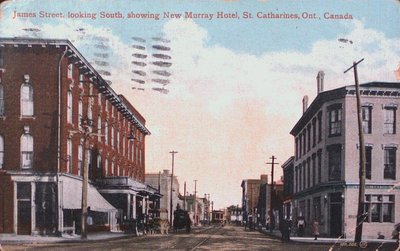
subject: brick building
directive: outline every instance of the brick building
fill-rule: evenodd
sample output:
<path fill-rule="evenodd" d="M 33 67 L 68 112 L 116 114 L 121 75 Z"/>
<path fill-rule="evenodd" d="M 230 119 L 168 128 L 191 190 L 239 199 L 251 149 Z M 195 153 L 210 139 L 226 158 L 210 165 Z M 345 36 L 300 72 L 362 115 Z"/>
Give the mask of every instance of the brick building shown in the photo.
<path fill-rule="evenodd" d="M 308 108 L 307 97 L 303 98 L 303 114 L 291 131 L 295 139 L 295 157 L 292 166 L 293 170 L 293 195 L 292 199 L 294 220 L 300 216 L 304 217 L 306 222 L 310 223 L 316 217 L 319 221 L 321 234 L 328 236 L 353 238 L 355 233 L 357 210 L 359 175 L 359 149 L 355 86 L 347 86 L 323 92 L 323 72 L 319 72 L 317 77 L 318 83 L 318 95 Z M 400 193 L 398 187 L 399 178 L 398 151 L 400 137 L 398 132 L 399 124 L 397 112 L 400 102 L 400 83 L 373 82 L 360 85 L 363 126 L 366 154 L 366 177 L 365 206 L 366 218 L 363 227 L 363 238 L 375 238 L 380 231 L 386 238 L 390 238 L 393 227 L 400 219 Z"/>
<path fill-rule="evenodd" d="M 145 120 L 133 106 L 122 95 L 118 95 L 68 40 L 27 39 L 23 38 L 0 38 L 0 233 L 31 234 L 41 233 L 48 234 L 60 234 L 68 227 L 74 226 L 79 229 L 81 210 L 82 171 L 85 158 L 87 159 L 89 175 L 88 202 L 94 222 L 92 228 L 111 229 L 115 226 L 117 220 L 121 221 L 140 217 L 145 211 L 145 202 L 151 192 L 144 183 L 145 176 L 145 136 L 151 134 L 145 126 Z M 88 137 L 88 149 L 85 148 L 84 131 Z"/>
<path fill-rule="evenodd" d="M 262 175 L 261 174 L 260 179 L 249 179 L 243 180 L 241 184 L 242 190 L 242 200 L 243 218 L 243 222 L 244 220 L 247 224 L 251 219 L 252 223 L 256 221 L 255 215 L 257 215 L 257 208 L 259 200 L 260 192 L 260 188 L 262 184 L 267 184 L 268 182 L 268 175 Z M 266 202 L 268 202 L 267 199 Z M 266 193 L 265 194 L 267 197 Z"/>

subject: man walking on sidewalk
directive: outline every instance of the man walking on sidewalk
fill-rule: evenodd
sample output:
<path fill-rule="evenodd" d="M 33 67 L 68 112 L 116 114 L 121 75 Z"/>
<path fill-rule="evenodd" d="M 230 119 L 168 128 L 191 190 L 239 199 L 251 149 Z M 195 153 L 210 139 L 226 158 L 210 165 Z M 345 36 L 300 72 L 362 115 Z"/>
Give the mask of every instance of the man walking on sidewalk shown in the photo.
<path fill-rule="evenodd" d="M 312 224 L 313 228 L 313 232 L 315 239 L 313 240 L 317 240 L 317 239 L 319 235 L 319 222 L 317 218 L 314 218 L 313 225 Z"/>

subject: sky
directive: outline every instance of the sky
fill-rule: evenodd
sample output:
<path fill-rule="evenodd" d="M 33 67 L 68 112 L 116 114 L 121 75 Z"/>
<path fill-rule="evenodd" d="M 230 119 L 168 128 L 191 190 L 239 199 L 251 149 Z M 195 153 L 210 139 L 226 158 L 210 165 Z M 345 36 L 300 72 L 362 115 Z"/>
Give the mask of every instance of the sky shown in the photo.
<path fill-rule="evenodd" d="M 108 80 L 115 91 L 124 95 L 142 114 L 151 133 L 146 139 L 146 172 L 157 172 L 171 168 L 171 150 L 177 151 L 175 158 L 175 172 L 180 182 L 180 192 L 183 193 L 183 183 L 187 182 L 187 191 L 194 193 L 194 180 L 197 180 L 197 195 L 210 194 L 216 209 L 241 203 L 241 180 L 246 179 L 258 179 L 261 174 L 270 174 L 271 166 L 265 163 L 274 155 L 277 159 L 275 179 L 279 179 L 282 174 L 281 165 L 294 153 L 293 138 L 289 133 L 302 114 L 302 97 L 307 94 L 311 103 L 316 95 L 316 74 L 322 69 L 325 73 L 325 90 L 353 84 L 353 73 L 342 73 L 355 61 L 364 58 L 358 69 L 360 82 L 383 81 L 397 81 L 395 72 L 400 68 L 400 2 L 396 0 L 321 0 L 173 0 L 122 1 L 78 0 L 63 1 L 36 0 L 3 1 L 0 11 L 0 37 L 13 37 L 61 38 L 70 40 L 86 59 Z M 148 64 L 143 68 L 131 63 L 136 60 L 132 55 L 139 52 L 149 55 L 156 53 L 152 45 L 162 45 L 169 49 L 160 52 L 171 57 L 167 61 L 173 64 L 166 68 L 170 74 L 168 84 L 163 86 L 152 81 L 154 77 L 151 72 L 158 69 L 150 57 L 142 60 Z M 295 18 L 266 18 L 272 14 L 286 14 Z M 348 19 L 333 19 L 325 18 L 336 14 L 352 18 Z M 144 77 L 135 75 L 134 70 L 142 70 L 148 74 Z M 203 18 L 184 17 L 189 11 Z M 144 51 L 134 49 L 133 45 L 147 47 Z M 144 79 L 145 85 L 132 80 L 139 78 Z M 152 89 L 157 87 L 166 90 L 167 94 Z M 106 65 L 99 63 L 100 53 Z M 220 11 L 224 14 L 222 18 L 216 16 Z M 153 38 L 163 38 L 159 42 Z M 128 18 L 132 15 L 140 18 Z"/>

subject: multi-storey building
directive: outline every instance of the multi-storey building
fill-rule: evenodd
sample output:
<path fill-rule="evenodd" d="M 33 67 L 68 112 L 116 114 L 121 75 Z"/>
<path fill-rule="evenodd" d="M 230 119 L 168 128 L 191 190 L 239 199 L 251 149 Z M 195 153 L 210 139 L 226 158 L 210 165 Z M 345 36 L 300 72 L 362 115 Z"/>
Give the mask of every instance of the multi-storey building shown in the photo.
<path fill-rule="evenodd" d="M 292 201 L 294 189 L 294 185 L 293 180 L 294 176 L 294 156 L 292 156 L 281 166 L 283 170 L 283 203 L 283 212 L 282 217 L 285 219 L 290 219 L 292 216 L 292 212 L 293 208 Z"/>
<path fill-rule="evenodd" d="M 246 221 L 247 224 L 251 220 L 254 224 L 256 217 L 255 219 L 255 215 L 257 215 L 257 209 L 260 193 L 260 188 L 262 184 L 267 184 L 268 180 L 268 176 L 266 175 L 261 175 L 260 179 L 249 179 L 243 180 L 241 184 L 242 190 L 242 201 L 243 217 L 243 221 Z"/>
<path fill-rule="evenodd" d="M 145 211 L 144 206 L 149 191 L 144 183 L 145 176 L 145 136 L 151 134 L 145 125 L 145 120 L 123 95 L 117 95 L 114 91 L 92 66 L 68 40 L 27 39 L 23 38 L 0 38 L 0 233 L 32 234 L 39 233 L 62 233 L 67 227 L 74 226 L 79 230 L 81 210 L 83 165 L 87 163 L 89 175 L 88 204 L 95 226 L 112 229 L 116 222 L 137 218 Z"/>
<path fill-rule="evenodd" d="M 183 202 L 180 198 L 179 187 L 180 187 L 179 182 L 175 175 L 173 178 L 172 190 L 171 187 L 171 174 L 169 170 L 163 170 L 163 172 L 157 173 L 145 173 L 146 180 L 146 184 L 147 184 L 153 187 L 158 187 L 159 192 L 162 196 L 160 199 L 159 203 L 160 218 L 163 219 L 170 220 L 171 215 L 173 219 L 173 213 L 174 212 L 170 213 L 171 207 L 171 190 L 172 192 L 172 210 L 174 211 L 178 204 L 183 209 Z"/>
<path fill-rule="evenodd" d="M 359 182 L 359 149 L 356 96 L 355 86 L 346 86 L 328 91 L 323 91 L 323 72 L 319 72 L 317 77 L 318 83 L 318 95 L 308 108 L 307 98 L 303 98 L 303 114 L 291 131 L 295 141 L 295 157 L 293 165 L 294 171 L 293 179 L 294 183 L 293 208 L 294 219 L 302 215 L 309 224 L 316 217 L 321 225 L 320 230 L 322 235 L 353 237 L 355 233 Z M 390 239 L 394 223 L 400 221 L 400 193 L 398 187 L 399 178 L 398 151 L 400 139 L 398 130 L 399 126 L 397 111 L 400 104 L 400 83 L 373 82 L 360 85 L 362 112 L 362 128 L 365 140 L 366 161 L 365 220 L 363 227 L 363 237 L 376 237 L 378 232 Z"/>

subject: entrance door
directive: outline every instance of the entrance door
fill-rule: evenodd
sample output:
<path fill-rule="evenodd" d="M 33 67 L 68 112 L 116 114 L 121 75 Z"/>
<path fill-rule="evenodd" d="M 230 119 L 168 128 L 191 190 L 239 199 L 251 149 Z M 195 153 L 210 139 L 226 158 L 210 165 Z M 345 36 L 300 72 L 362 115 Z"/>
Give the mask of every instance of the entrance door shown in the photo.
<path fill-rule="evenodd" d="M 333 237 L 338 237 L 342 235 L 342 202 L 341 193 L 333 193 L 335 194 L 331 194 L 330 205 L 330 235 Z"/>
<path fill-rule="evenodd" d="M 30 235 L 31 233 L 31 187 L 30 183 L 26 182 L 18 182 L 17 185 L 17 210 L 18 208 L 17 217 L 17 234 L 22 235 Z"/>
<path fill-rule="evenodd" d="M 31 233 L 31 201 L 18 201 L 18 234 L 21 235 L 30 235 Z"/>

